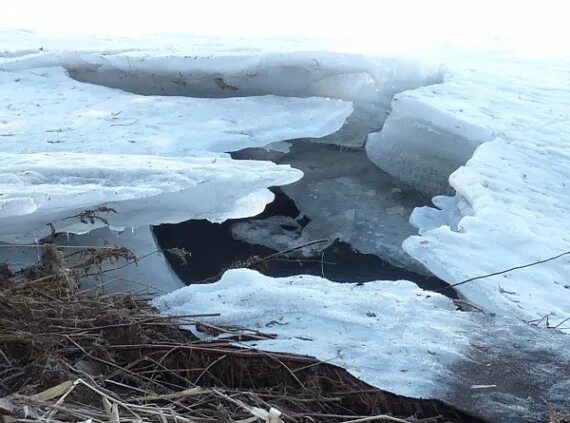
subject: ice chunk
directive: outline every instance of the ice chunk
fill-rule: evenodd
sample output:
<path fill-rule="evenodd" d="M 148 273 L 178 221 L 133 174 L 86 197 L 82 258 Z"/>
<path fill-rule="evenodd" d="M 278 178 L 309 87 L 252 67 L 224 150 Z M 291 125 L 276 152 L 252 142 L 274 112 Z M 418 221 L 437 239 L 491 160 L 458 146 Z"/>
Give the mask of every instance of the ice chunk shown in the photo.
<path fill-rule="evenodd" d="M 43 68 L 17 72 L 0 72 L 1 98 L 6 106 L 0 113 L 0 136 L 2 140 L 0 151 L 9 152 L 70 151 L 180 156 L 199 151 L 225 152 L 255 146 L 260 147 L 274 142 L 307 137 L 322 137 L 340 129 L 352 111 L 351 103 L 314 97 L 300 99 L 271 96 L 223 99 L 199 99 L 176 97 L 144 97 L 109 88 L 80 83 L 69 78 L 62 68 Z"/>
<path fill-rule="evenodd" d="M 58 153 L 14 154 L 0 153 L 3 174 L 0 183 L 0 239 L 14 243 L 26 244 L 48 235 L 50 230 L 45 224 L 52 223 L 56 231 L 82 234 L 60 242 L 64 244 L 97 246 L 103 243 L 116 244 L 132 249 L 138 257 L 145 257 L 138 265 L 105 273 L 102 285 L 106 292 L 130 290 L 137 292 L 164 293 L 184 286 L 160 254 L 146 255 L 158 249 L 149 225 L 170 222 L 174 223 L 190 219 L 207 219 L 217 222 L 259 214 L 275 196 L 265 187 L 290 183 L 300 178 L 302 173 L 289 167 L 268 162 L 242 162 L 218 155 L 173 158 L 141 155 Z M 0 248 L 0 262 L 7 260 L 17 269 L 37 259 L 38 249 Z M 114 209 L 118 214 L 96 213 L 109 221 L 118 231 L 110 232 L 102 220 L 95 220 L 95 224 L 83 223 L 74 215 L 102 205 Z"/>
<path fill-rule="evenodd" d="M 450 138 L 431 136 L 421 139 L 429 130 L 443 128 L 456 134 L 455 145 L 466 154 L 469 148 L 481 143 L 470 160 L 451 175 L 449 182 L 458 195 L 457 199 L 444 204 L 439 201 L 440 213 L 421 208 L 414 213 L 412 221 L 420 226 L 422 237 L 412 237 L 404 242 L 404 249 L 423 263 L 435 274 L 450 284 L 547 259 L 569 250 L 570 217 L 569 213 L 570 191 L 567 186 L 570 179 L 570 156 L 568 152 L 570 128 L 570 89 L 568 85 L 568 64 L 557 62 L 540 63 L 523 62 L 499 73 L 485 73 L 476 70 L 458 75 L 454 81 L 404 94 L 396 103 L 417 105 L 416 110 L 437 110 L 422 131 L 409 128 L 413 120 L 394 120 L 386 135 L 377 140 L 396 146 L 386 158 L 379 159 L 385 166 L 390 157 L 400 166 L 398 174 L 409 182 L 430 191 L 442 185 L 442 177 L 450 168 L 432 178 L 424 169 L 438 168 L 440 162 L 429 157 L 447 157 L 442 163 L 449 163 Z M 550 324 L 557 325 L 570 315 L 570 262 L 567 256 L 555 260 L 457 286 L 460 295 L 490 312 L 517 316 L 528 321 L 538 321 L 548 315 Z M 410 156 L 406 150 L 416 148 L 419 143 L 423 146 L 424 156 Z M 381 143 L 369 143 L 369 154 L 381 150 Z M 394 138 L 391 134 L 413 134 L 415 138 Z M 490 136 L 495 137 L 493 141 L 485 143 Z M 405 160 L 398 159 L 400 152 Z"/>
<path fill-rule="evenodd" d="M 322 141 L 351 145 L 361 145 L 367 133 L 380 129 L 389 110 L 391 97 L 398 91 L 442 81 L 442 72 L 439 66 L 426 65 L 418 61 L 387 57 L 373 60 L 362 55 L 319 52 L 276 53 L 268 51 L 245 55 L 210 54 L 206 57 L 182 55 L 178 52 L 167 56 L 154 53 L 136 52 L 108 55 L 95 54 L 83 55 L 75 67 L 68 67 L 74 77 L 80 80 L 123 89 L 140 94 L 158 94 L 206 97 L 253 96 L 270 94 L 291 97 L 321 96 L 351 101 L 354 105 L 355 111 L 341 131 Z"/>
<path fill-rule="evenodd" d="M 271 216 L 265 219 L 252 219 L 247 221 L 234 223 L 231 227 L 232 236 L 236 239 L 252 244 L 262 245 L 277 251 L 283 251 L 298 247 L 307 243 L 311 240 L 302 234 L 302 228 L 298 221 L 290 217 L 284 216 Z M 292 254 L 298 253 L 305 256 L 309 256 L 316 251 L 320 251 L 320 244 L 317 249 L 308 247 L 300 249 Z"/>
<path fill-rule="evenodd" d="M 84 232 L 95 227 L 89 225 L 78 228 L 76 219 L 66 219 L 83 210 L 103 204 L 119 212 L 112 218 L 112 225 L 122 227 L 136 227 L 169 222 L 174 223 L 193 218 L 205 218 L 215 221 L 244 217 L 260 213 L 273 196 L 265 187 L 295 182 L 303 175 L 300 171 L 268 162 L 242 162 L 218 155 L 173 158 L 144 155 L 57 153 L 14 154 L 0 153 L 2 168 L 0 215 L 0 237 L 4 239 L 9 235 L 24 237 L 24 234 L 45 233 L 45 225 L 52 222 L 58 231 Z"/>
<path fill-rule="evenodd" d="M 460 114 L 473 107 L 463 93 L 468 89 L 469 84 L 450 82 L 443 85 L 426 87 L 396 95 L 392 102 L 392 111 L 381 132 L 370 134 L 367 139 L 366 150 L 369 158 L 382 169 L 412 187 L 430 196 L 453 192 L 448 182 L 449 175 L 470 158 L 478 145 L 493 138 L 492 130 L 463 119 Z M 444 96 L 447 101 L 445 109 L 438 107 L 437 102 L 431 100 L 439 95 Z"/>
<path fill-rule="evenodd" d="M 468 347 L 468 336 L 473 327 L 468 313 L 455 313 L 453 304 L 447 297 L 423 291 L 411 282 L 371 282 L 362 286 L 334 283 L 318 277 L 307 276 L 273 279 L 246 268 L 227 271 L 220 281 L 213 284 L 188 286 L 156 299 L 154 303 L 163 313 L 177 315 L 192 313 L 220 313 L 219 317 L 205 320 L 217 324 L 230 324 L 260 329 L 277 335 L 277 339 L 248 343 L 264 350 L 307 354 L 348 369 L 354 375 L 372 384 L 402 395 L 428 397 L 441 388 L 442 379 L 449 376 L 447 366 L 461 357 L 463 350 Z"/>

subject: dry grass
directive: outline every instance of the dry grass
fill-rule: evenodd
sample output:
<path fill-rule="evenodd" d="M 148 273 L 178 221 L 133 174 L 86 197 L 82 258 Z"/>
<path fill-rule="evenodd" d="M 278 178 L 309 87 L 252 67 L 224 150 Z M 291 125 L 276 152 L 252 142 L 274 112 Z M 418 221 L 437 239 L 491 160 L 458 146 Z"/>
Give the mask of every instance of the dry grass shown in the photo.
<path fill-rule="evenodd" d="M 80 290 L 81 278 L 97 273 L 105 261 L 135 260 L 132 253 L 119 247 L 85 249 L 64 255 L 56 246 L 45 245 L 40 264 L 14 275 L 4 266 L 0 266 L 0 416 L 5 422 L 20 421 L 58 422 L 63 421 L 120 422 L 126 421 L 179 422 L 353 422 L 478 422 L 438 401 L 408 399 L 376 389 L 353 377 L 342 369 L 308 357 L 270 353 L 237 347 L 226 341 L 201 342 L 189 332 L 180 328 L 180 324 L 196 324 L 198 329 L 214 333 L 226 333 L 235 341 L 266 338 L 272 335 L 234 327 L 218 327 L 197 322 L 201 316 L 164 317 L 149 306 L 146 299 L 126 294 L 98 295 Z"/>

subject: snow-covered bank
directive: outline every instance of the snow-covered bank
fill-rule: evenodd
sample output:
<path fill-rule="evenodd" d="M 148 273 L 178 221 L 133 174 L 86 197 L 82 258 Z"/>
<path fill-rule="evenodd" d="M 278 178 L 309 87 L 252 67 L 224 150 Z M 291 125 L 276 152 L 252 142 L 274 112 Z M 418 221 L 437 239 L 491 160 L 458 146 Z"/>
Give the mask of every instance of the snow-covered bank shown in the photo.
<path fill-rule="evenodd" d="M 236 325 L 275 335 L 276 339 L 238 343 L 242 347 L 310 355 L 345 368 L 368 383 L 401 395 L 439 399 L 493 422 L 543 421 L 545 399 L 563 409 L 569 405 L 567 377 L 570 373 L 570 358 L 565 335 L 530 326 L 514 319 L 458 311 L 450 299 L 421 289 L 407 281 L 377 281 L 362 285 L 336 284 L 316 276 L 300 276 L 284 278 L 269 278 L 246 268 L 227 271 L 218 283 L 203 285 L 191 285 L 155 299 L 154 304 L 165 314 L 176 315 L 217 312 L 221 316 L 208 318 L 207 322 L 216 325 Z M 203 332 L 193 331 L 200 337 L 212 336 Z"/>
<path fill-rule="evenodd" d="M 456 199 L 437 197 L 434 202 L 442 211 L 421 207 L 412 214 L 411 221 L 419 227 L 421 236 L 404 241 L 404 248 L 436 275 L 451 283 L 546 259 L 569 250 L 570 216 L 570 192 L 567 186 L 570 179 L 570 115 L 569 71 L 563 62 L 546 63 L 522 62 L 498 69 L 460 72 L 449 82 L 404 93 L 394 99 L 394 118 L 390 118 L 380 136 L 370 139 L 367 145 L 368 153 L 384 167 L 426 192 L 444 192 L 445 174 L 469 158 L 466 164 L 451 175 L 449 184 L 457 193 Z M 527 320 L 540 319 L 548 315 L 555 325 L 570 316 L 569 260 L 563 257 L 558 260 L 458 286 L 458 290 L 464 297 L 488 311 L 500 315 L 514 315 Z M 479 145 L 472 158 L 469 152 Z"/>

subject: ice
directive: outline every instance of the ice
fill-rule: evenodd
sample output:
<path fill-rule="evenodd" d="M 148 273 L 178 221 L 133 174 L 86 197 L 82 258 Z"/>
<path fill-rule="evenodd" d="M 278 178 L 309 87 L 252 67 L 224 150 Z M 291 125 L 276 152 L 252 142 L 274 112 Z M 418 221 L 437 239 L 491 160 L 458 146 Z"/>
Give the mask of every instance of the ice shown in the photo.
<path fill-rule="evenodd" d="M 382 169 L 414 188 L 430 196 L 452 192 L 448 182 L 449 175 L 470 158 L 476 147 L 482 143 L 493 139 L 493 131 L 462 119 L 461 115 L 457 116 L 453 112 L 461 113 L 472 106 L 465 93 L 470 91 L 468 87 L 462 87 L 454 91 L 459 96 L 450 102 L 451 110 L 447 108 L 441 109 L 428 101 L 422 101 L 423 97 L 431 93 L 435 96 L 448 85 L 455 85 L 455 81 L 438 86 L 424 87 L 420 89 L 397 94 L 392 101 L 392 111 L 381 132 L 370 134 L 367 139 L 366 150 L 369 158 Z"/>
<path fill-rule="evenodd" d="M 352 104 L 338 100 L 268 96 L 224 99 L 200 99 L 177 97 L 140 96 L 113 89 L 73 81 L 62 68 L 41 68 L 15 72 L 0 72 L 1 98 L 5 105 L 0 114 L 0 137 L 2 141 L 1 151 L 25 153 L 41 151 L 80 151 L 84 153 L 146 154 L 178 156 L 200 151 L 222 152 L 255 146 L 260 147 L 274 142 L 307 137 L 321 138 L 340 129 L 352 111 Z"/>
<path fill-rule="evenodd" d="M 289 139 L 324 136 L 339 129 L 352 111 L 350 102 L 312 97 L 302 98 L 269 96 L 221 99 L 198 99 L 179 97 L 143 96 L 75 81 L 60 67 L 0 72 L 4 108 L 0 113 L 0 175 L 0 240 L 29 244 L 49 234 L 48 223 L 52 223 L 57 231 L 84 234 L 84 241 L 76 237 L 76 242 L 121 240 L 133 247 L 153 244 L 149 225 L 179 222 L 190 219 L 208 219 L 216 222 L 259 214 L 274 196 L 266 187 L 284 185 L 298 180 L 303 174 L 289 166 L 263 162 L 239 162 L 220 152 L 252 146 L 263 146 Z M 179 286 L 162 259 L 154 257 L 134 273 L 129 268 L 128 279 L 145 277 L 153 281 L 151 288 L 173 289 Z M 112 227 L 122 233 L 119 239 L 113 234 L 104 237 L 87 233 L 103 225 L 100 221 L 93 225 L 80 223 L 71 217 L 82 211 L 102 205 L 118 211 L 109 218 Z M 27 263 L 36 254 L 32 248 L 20 261 Z M 128 237 L 125 228 L 133 228 L 135 232 Z M 134 248 L 137 254 L 145 254 L 138 248 Z"/>
<path fill-rule="evenodd" d="M 420 228 L 421 236 L 410 237 L 402 247 L 438 276 L 451 283 L 543 260 L 568 251 L 570 223 L 568 208 L 570 197 L 567 182 L 570 176 L 570 157 L 568 151 L 570 128 L 570 96 L 568 64 L 563 61 L 539 62 L 514 60 L 498 67 L 485 61 L 467 71 L 458 71 L 449 82 L 402 93 L 393 100 L 394 111 L 380 135 L 368 138 L 367 153 L 378 165 L 411 185 L 431 194 L 457 191 L 454 199 L 436 198 L 438 210 L 424 208 L 416 210 L 410 220 Z M 466 299 L 490 313 L 516 316 L 527 321 L 537 321 L 547 315 L 552 326 L 570 316 L 570 262 L 566 256 L 557 260 L 460 285 L 456 289 Z M 450 177 L 447 186 L 447 174 L 458 168 Z"/>
<path fill-rule="evenodd" d="M 59 242 L 64 244 L 94 246 L 106 244 L 121 245 L 132 249 L 139 258 L 158 249 L 149 225 L 171 222 L 175 223 L 191 219 L 207 219 L 217 222 L 259 214 L 275 196 L 266 187 L 294 182 L 302 176 L 301 171 L 267 162 L 242 162 L 218 155 L 176 158 L 140 155 L 61 153 L 16 154 L 0 153 L 2 168 L 0 187 L 0 239 L 19 244 L 31 243 L 51 233 L 47 224 L 51 223 L 57 232 L 82 234 Z M 153 254 L 136 264 L 117 271 L 108 271 L 103 279 L 106 292 L 130 290 L 135 292 L 164 293 L 183 286 L 161 254 Z M 18 248 L 0 249 L 0 261 L 9 261 L 16 270 L 37 260 L 37 250 L 26 247 Z M 114 231 L 105 228 L 102 221 L 84 224 L 72 216 L 101 205 L 114 209 L 117 213 L 98 213 L 109 221 Z M 108 270 L 116 265 L 103 267 Z"/>
<path fill-rule="evenodd" d="M 233 238 L 244 241 L 250 244 L 264 245 L 277 251 L 286 251 L 307 244 L 316 240 L 307 237 L 298 221 L 293 218 L 285 216 L 271 216 L 265 219 L 253 219 L 242 222 L 237 222 L 231 226 L 231 231 Z M 323 247 L 323 242 L 315 245 L 305 247 L 292 252 L 287 256 L 310 256 L 321 251 Z"/>
<path fill-rule="evenodd" d="M 162 252 L 157 251 L 158 247 L 151 227 L 147 225 L 133 230 L 131 228 L 120 231 L 112 230 L 106 227 L 93 230 L 83 235 L 70 234 L 66 239 L 57 243 L 66 246 L 119 245 L 135 251 L 139 259 L 136 263 L 119 261 L 103 265 L 102 269 L 106 271 L 96 278 L 85 278 L 83 282 L 85 289 L 102 292 L 129 292 L 137 294 L 146 294 L 152 296 L 163 295 L 185 286 L 172 269 L 166 260 Z M 120 268 L 114 272 L 113 268 Z"/>
<path fill-rule="evenodd" d="M 267 51 L 246 55 L 219 55 L 215 53 L 204 57 L 198 56 L 188 57 L 180 54 L 165 56 L 143 52 L 108 55 L 94 54 L 82 56 L 80 63 L 68 67 L 72 75 L 79 80 L 115 87 L 142 94 L 182 95 L 200 97 L 256 96 L 269 94 L 289 97 L 320 96 L 352 101 L 355 111 L 341 132 L 325 139 L 329 142 L 351 145 L 361 145 L 366 135 L 372 130 L 381 128 L 389 109 L 391 97 L 400 89 L 407 89 L 441 81 L 442 71 L 438 66 L 421 64 L 416 61 L 393 58 L 384 58 L 372 60 L 360 55 L 319 52 L 307 52 L 275 53 Z"/>
<path fill-rule="evenodd" d="M 17 70 L 43 67 L 61 66 L 67 69 L 73 77 L 81 81 L 117 88 L 139 94 L 200 97 L 241 97 L 275 95 L 285 97 L 326 97 L 352 102 L 355 110 L 340 132 L 327 137 L 321 141 L 349 145 L 361 145 L 369 132 L 380 129 L 390 109 L 390 102 L 394 94 L 400 91 L 442 81 L 443 71 L 439 63 L 426 60 L 408 59 L 396 56 L 372 57 L 356 54 L 323 51 L 310 48 L 314 43 L 306 42 L 250 41 L 246 49 L 244 40 L 234 39 L 222 44 L 200 37 L 166 38 L 158 36 L 134 40 L 125 39 L 115 43 L 105 39 L 76 39 L 71 42 L 63 41 L 64 49 L 53 40 L 46 40 L 36 34 L 11 34 L 0 34 L 0 38 L 9 39 L 14 46 L 14 53 L 6 52 L 0 59 L 0 70 Z"/>
<path fill-rule="evenodd" d="M 242 162 L 218 155 L 173 158 L 141 155 L 65 153 L 48 153 L 20 154 L 0 153 L 2 175 L 0 209 L 0 238 L 5 239 L 10 236 L 24 238 L 47 233 L 45 225 L 51 222 L 58 231 L 84 232 L 96 228 L 91 225 L 79 226 L 75 219 L 67 219 L 83 210 L 103 204 L 118 211 L 111 219 L 112 225 L 120 228 L 145 226 L 163 223 L 174 223 L 194 218 L 205 218 L 215 221 L 244 217 L 260 213 L 273 196 L 265 187 L 295 182 L 303 175 L 300 171 L 268 162 Z"/>
<path fill-rule="evenodd" d="M 568 62 L 524 62 L 502 51 L 490 60 L 459 66 L 451 60 L 445 77 L 440 64 L 399 57 L 375 57 L 315 50 L 310 44 L 232 42 L 196 37 L 129 40 L 49 38 L 30 33 L 5 32 L 0 60 L 0 195 L 0 240 L 30 244 L 50 232 L 45 223 L 52 222 L 58 232 L 75 232 L 62 242 L 69 245 L 122 244 L 144 256 L 157 248 L 149 225 L 191 219 L 225 220 L 257 215 L 274 196 L 266 187 L 295 183 L 302 173 L 282 164 L 231 160 L 224 152 L 250 147 L 274 149 L 269 155 L 290 155 L 282 161 L 304 169 L 305 179 L 284 189 L 313 221 L 303 230 L 289 219 L 257 221 L 236 229 L 244 239 L 264 239 L 279 248 L 323 236 L 337 236 L 363 252 L 374 252 L 409 267 L 416 259 L 449 284 L 553 256 L 568 250 L 569 117 L 570 103 Z M 244 269 L 228 271 L 219 283 L 185 287 L 156 302 L 165 313 L 221 312 L 212 322 L 245 325 L 278 335 L 277 339 L 250 343 L 259 348 L 313 355 L 344 367 L 374 385 L 406 395 L 444 399 L 490 416 L 490 422 L 515 415 L 510 421 L 523 421 L 521 411 L 504 414 L 511 404 L 541 404 L 543 391 L 567 402 L 567 386 L 559 381 L 568 373 L 567 340 L 558 331 L 543 329 L 547 324 L 568 332 L 570 263 L 567 257 L 456 287 L 461 296 L 486 313 L 460 313 L 448 298 L 420 290 L 411 282 L 373 282 L 362 286 L 333 283 L 318 277 L 268 278 Z M 182 286 L 159 253 L 104 279 L 110 290 L 171 291 Z M 359 148 L 367 132 L 380 131 L 365 143 L 368 156 L 395 179 L 369 164 L 360 150 L 302 149 L 300 143 L 283 144 L 298 137 Z M 67 217 L 102 204 L 118 209 L 109 228 L 82 225 Z M 425 203 L 421 194 L 406 198 L 404 183 L 433 198 L 436 208 L 418 207 L 409 218 L 422 236 L 415 236 L 399 244 L 416 231 L 406 223 L 413 206 Z M 478 383 L 499 385 L 491 395 L 467 394 L 474 374 Z M 38 252 L 29 247 L 25 251 L 9 250 L 10 257 L 24 265 Z M 525 386 L 538 386 L 530 398 Z M 284 226 L 292 228 L 287 234 L 275 230 Z"/>
<path fill-rule="evenodd" d="M 262 146 L 292 138 L 322 136 L 339 129 L 352 110 L 350 103 L 320 98 L 287 98 L 272 96 L 224 99 L 197 99 L 177 97 L 142 96 L 72 80 L 62 68 L 55 67 L 0 73 L 4 108 L 0 113 L 0 126 L 2 165 L 2 195 L 0 206 L 0 218 L 12 218 L 0 231 L 0 236 L 31 234 L 50 221 L 60 230 L 73 230 L 62 220 L 81 209 L 106 203 L 121 211 L 113 221 L 116 226 L 136 226 L 180 221 L 191 218 L 227 219 L 248 216 L 237 209 L 233 214 L 232 205 L 256 214 L 262 210 L 259 200 L 269 202 L 273 196 L 263 189 L 268 186 L 286 184 L 298 179 L 302 174 L 288 167 L 256 162 L 244 163 L 234 162 L 227 155 L 210 153 L 252 146 Z M 169 202 L 168 212 L 161 211 L 165 203 L 158 196 Z"/>
<path fill-rule="evenodd" d="M 362 286 L 334 283 L 315 276 L 301 276 L 273 279 L 246 268 L 227 271 L 221 280 L 213 284 L 188 286 L 156 299 L 154 303 L 164 314 L 179 315 L 218 312 L 220 317 L 205 320 L 217 324 L 235 324 L 278 335 L 274 340 L 250 342 L 246 344 L 265 350 L 308 354 L 324 361 L 344 367 L 356 376 L 372 384 L 402 395 L 427 397 L 443 389 L 442 380 L 449 377 L 447 366 L 459 358 L 468 345 L 469 332 L 474 328 L 468 314 L 454 312 L 454 304 L 448 298 L 420 290 L 415 284 L 406 281 L 388 282 L 371 282 Z"/>

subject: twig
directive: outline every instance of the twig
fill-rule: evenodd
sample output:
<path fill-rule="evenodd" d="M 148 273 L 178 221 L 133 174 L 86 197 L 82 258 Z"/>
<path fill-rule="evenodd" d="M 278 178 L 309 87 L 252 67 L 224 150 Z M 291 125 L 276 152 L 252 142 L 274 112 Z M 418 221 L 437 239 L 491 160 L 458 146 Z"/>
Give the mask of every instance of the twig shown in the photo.
<path fill-rule="evenodd" d="M 219 357 L 207 366 L 199 375 L 194 381 L 193 384 L 196 385 L 197 385 L 199 381 L 205 373 L 206 373 L 219 362 L 225 359 L 228 356 L 225 354 Z"/>
<path fill-rule="evenodd" d="M 201 395 L 210 391 L 199 387 L 193 387 L 195 388 L 190 388 L 182 391 L 176 392 L 170 394 L 156 395 L 152 395 L 141 397 L 136 397 L 131 400 L 140 401 L 149 401 L 170 400 L 185 397 Z"/>
<path fill-rule="evenodd" d="M 559 323 L 555 326 L 554 325 L 553 329 L 558 329 L 561 325 L 570 320 L 570 317 L 569 317 L 565 319 Z"/>
<path fill-rule="evenodd" d="M 505 270 L 492 273 L 467 279 L 457 283 L 452 284 L 443 288 L 439 289 L 435 291 L 441 291 L 452 288 L 477 280 L 484 279 L 503 274 L 516 270 L 522 269 L 545 263 L 556 260 L 566 255 L 570 255 L 570 251 L 566 251 L 558 255 L 542 260 L 530 263 L 523 265 L 513 267 Z"/>
<path fill-rule="evenodd" d="M 379 415 L 373 416 L 360 418 L 352 420 L 345 421 L 342 423 L 360 423 L 373 421 L 378 420 L 384 420 L 392 422 L 401 423 L 413 423 L 409 420 L 405 420 L 394 417 L 388 415 L 382 414 L 383 415 Z"/>
<path fill-rule="evenodd" d="M 266 261 L 272 258 L 292 252 L 305 247 L 321 243 L 328 242 L 331 240 L 327 239 L 320 239 L 296 246 L 286 250 L 280 251 L 277 252 L 264 257 L 257 260 L 252 261 L 252 264 L 255 264 Z"/>
<path fill-rule="evenodd" d="M 57 245 L 56 248 L 59 249 L 98 249 L 102 250 L 109 249 L 117 249 L 117 246 L 96 246 L 74 245 Z M 54 245 L 52 244 L 35 244 L 33 245 L 29 244 L 0 244 L 0 248 L 43 248 L 49 245 Z"/>

